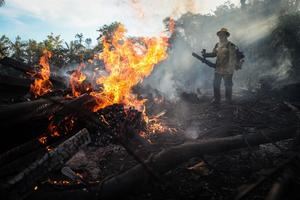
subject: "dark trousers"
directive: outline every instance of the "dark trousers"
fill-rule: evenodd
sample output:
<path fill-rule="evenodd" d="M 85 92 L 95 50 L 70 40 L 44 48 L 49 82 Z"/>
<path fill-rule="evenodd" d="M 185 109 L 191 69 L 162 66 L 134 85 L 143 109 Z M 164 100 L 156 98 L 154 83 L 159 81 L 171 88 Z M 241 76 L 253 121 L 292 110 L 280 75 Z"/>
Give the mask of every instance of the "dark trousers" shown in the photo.
<path fill-rule="evenodd" d="M 220 101 L 221 97 L 220 86 L 221 88 L 221 82 L 222 78 L 224 80 L 225 90 L 225 94 L 226 100 L 231 101 L 232 99 L 232 91 L 233 81 L 232 83 L 233 74 L 225 74 L 215 73 L 214 78 L 214 97 L 216 101 Z"/>

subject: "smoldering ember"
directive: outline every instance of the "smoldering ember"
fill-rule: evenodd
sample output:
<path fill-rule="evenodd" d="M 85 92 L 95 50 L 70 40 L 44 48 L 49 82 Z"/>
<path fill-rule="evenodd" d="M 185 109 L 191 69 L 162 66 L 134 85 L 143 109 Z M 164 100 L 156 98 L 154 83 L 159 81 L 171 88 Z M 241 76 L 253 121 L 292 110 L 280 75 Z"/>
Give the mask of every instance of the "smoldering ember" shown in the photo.
<path fill-rule="evenodd" d="M 129 199 L 133 200 L 168 199 L 261 200 L 300 199 L 300 146 L 300 0 L 233 0 L 229 1 L 181 0 L 120 0 L 106 1 L 102 0 L 70 1 L 0 0 L 0 119 L 1 136 L 0 155 L 0 198 L 4 200 L 34 200 Z"/>

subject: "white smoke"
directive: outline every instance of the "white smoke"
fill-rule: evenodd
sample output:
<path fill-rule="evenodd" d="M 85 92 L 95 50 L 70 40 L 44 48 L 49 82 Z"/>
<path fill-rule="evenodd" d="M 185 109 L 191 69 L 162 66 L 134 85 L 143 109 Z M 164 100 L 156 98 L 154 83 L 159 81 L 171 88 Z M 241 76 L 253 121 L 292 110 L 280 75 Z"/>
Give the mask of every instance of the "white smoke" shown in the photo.
<path fill-rule="evenodd" d="M 255 85 L 258 83 L 261 77 L 266 75 L 275 76 L 277 80 L 282 80 L 288 78 L 292 66 L 290 54 L 287 49 L 282 51 L 278 56 L 274 51 L 274 56 L 267 58 L 261 55 L 263 50 L 258 47 L 261 42 L 262 46 L 272 45 L 263 43 L 265 39 L 271 35 L 278 24 L 278 17 L 280 13 L 263 14 L 254 12 L 244 11 L 238 8 L 234 8 L 227 14 L 220 14 L 204 16 L 195 14 L 187 13 L 177 20 L 177 36 L 169 53 L 169 58 L 159 65 L 151 76 L 145 80 L 144 84 L 149 85 L 163 93 L 168 99 L 176 99 L 180 91 L 190 92 L 211 90 L 214 71 L 191 56 L 193 51 L 199 54 L 203 48 L 210 52 L 218 41 L 216 33 L 220 28 L 224 27 L 228 28 L 231 35 L 228 39 L 238 46 L 244 53 L 246 57 L 242 70 L 236 72 L 234 76 L 234 88 L 241 88 L 250 87 L 250 84 Z"/>

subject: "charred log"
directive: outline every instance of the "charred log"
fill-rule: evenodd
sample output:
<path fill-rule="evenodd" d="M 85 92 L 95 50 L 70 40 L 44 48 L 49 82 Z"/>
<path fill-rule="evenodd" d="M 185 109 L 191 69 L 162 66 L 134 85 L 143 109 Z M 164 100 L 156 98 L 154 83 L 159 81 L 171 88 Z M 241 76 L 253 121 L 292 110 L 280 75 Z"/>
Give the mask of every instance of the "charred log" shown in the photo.
<path fill-rule="evenodd" d="M 3 185 L 1 186 L 1 190 L 9 194 L 9 199 L 21 199 L 25 197 L 28 193 L 33 188 L 35 183 L 45 177 L 49 172 L 60 169 L 68 159 L 69 159 L 81 148 L 91 142 L 89 133 L 85 128 L 75 135 L 56 147 L 56 148 L 45 154 L 34 162 L 28 166 L 16 175 L 7 179 Z"/>

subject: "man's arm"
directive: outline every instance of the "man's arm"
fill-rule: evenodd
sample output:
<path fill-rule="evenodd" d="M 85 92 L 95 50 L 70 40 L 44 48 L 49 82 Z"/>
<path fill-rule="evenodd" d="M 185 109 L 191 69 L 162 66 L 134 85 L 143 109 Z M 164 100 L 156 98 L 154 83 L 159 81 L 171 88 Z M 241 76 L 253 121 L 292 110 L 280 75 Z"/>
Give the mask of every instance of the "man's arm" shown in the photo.
<path fill-rule="evenodd" d="M 216 44 L 213 50 L 211 51 L 213 52 L 207 53 L 205 52 L 207 51 L 202 51 L 202 55 L 204 58 L 211 57 L 216 57 L 217 55 L 217 48 L 218 44 Z"/>

